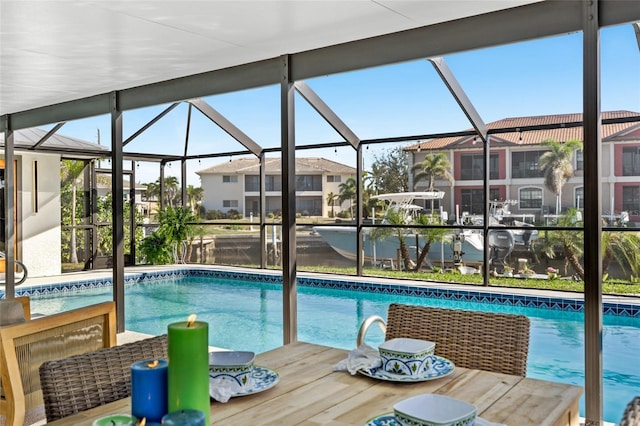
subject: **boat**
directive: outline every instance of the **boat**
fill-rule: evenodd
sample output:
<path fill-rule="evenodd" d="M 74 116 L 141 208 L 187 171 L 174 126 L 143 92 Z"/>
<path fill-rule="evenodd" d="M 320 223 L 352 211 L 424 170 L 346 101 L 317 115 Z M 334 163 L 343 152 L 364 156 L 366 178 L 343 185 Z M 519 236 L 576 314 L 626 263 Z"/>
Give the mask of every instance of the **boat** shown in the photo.
<path fill-rule="evenodd" d="M 430 246 L 427 259 L 427 264 L 444 266 L 445 262 L 457 264 L 468 263 L 482 263 L 484 259 L 484 241 L 482 229 L 456 228 L 446 234 L 442 240 L 434 243 Z M 424 208 L 413 203 L 417 200 L 438 200 L 444 197 L 444 191 L 424 191 L 383 194 L 371 198 L 385 201 L 387 205 L 382 223 L 388 223 L 387 218 L 390 211 L 400 212 L 404 224 L 415 223 L 418 215 L 424 213 Z M 500 230 L 491 229 L 489 235 L 490 257 L 495 264 L 504 265 L 504 260 L 519 243 L 526 247 L 538 236 L 535 230 L 508 229 Z M 365 227 L 363 231 L 363 248 L 365 262 L 375 266 L 386 265 L 393 266 L 393 262 L 398 261 L 400 244 L 397 236 L 374 238 L 370 228 Z M 317 226 L 313 228 L 336 252 L 348 259 L 356 261 L 356 226 Z M 407 228 L 404 238 L 411 256 L 417 259 L 425 244 L 425 238 L 414 230 Z M 499 226 L 509 215 L 504 203 L 501 209 L 496 201 L 490 219 L 492 226 Z M 479 216 L 467 215 L 463 218 L 456 217 L 454 223 L 463 224 L 482 225 Z M 447 212 L 441 209 L 438 213 L 440 223 L 446 223 L 448 218 Z M 522 225 L 517 225 L 514 220 L 509 226 L 532 227 L 521 220 Z"/>
<path fill-rule="evenodd" d="M 517 229 L 513 228 L 509 230 L 513 237 L 515 246 L 523 246 L 526 250 L 530 249 L 530 245 L 538 236 L 538 232 L 534 227 L 533 222 L 535 219 L 535 214 L 515 214 L 510 211 L 510 206 L 517 204 L 517 200 L 494 200 L 489 202 L 489 222 L 490 226 L 501 226 L 517 227 Z M 464 224 L 482 226 L 484 222 L 483 215 L 463 215 L 460 221 Z"/>

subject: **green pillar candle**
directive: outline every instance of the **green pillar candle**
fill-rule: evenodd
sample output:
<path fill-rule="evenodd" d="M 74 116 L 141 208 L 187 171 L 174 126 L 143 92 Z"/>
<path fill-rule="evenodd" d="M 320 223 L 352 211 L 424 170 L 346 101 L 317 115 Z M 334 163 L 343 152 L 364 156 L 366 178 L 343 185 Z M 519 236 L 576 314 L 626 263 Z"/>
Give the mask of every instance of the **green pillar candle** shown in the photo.
<path fill-rule="evenodd" d="M 135 426 L 137 423 L 137 419 L 131 415 L 121 414 L 115 414 L 104 417 L 98 419 L 93 422 L 91 426 Z"/>
<path fill-rule="evenodd" d="M 202 411 L 206 418 L 206 425 L 210 425 L 210 408 L 208 362 L 208 323 L 196 321 L 190 317 L 189 321 L 170 324 L 168 328 L 168 355 L 169 359 L 168 374 L 168 412 L 190 409 Z"/>

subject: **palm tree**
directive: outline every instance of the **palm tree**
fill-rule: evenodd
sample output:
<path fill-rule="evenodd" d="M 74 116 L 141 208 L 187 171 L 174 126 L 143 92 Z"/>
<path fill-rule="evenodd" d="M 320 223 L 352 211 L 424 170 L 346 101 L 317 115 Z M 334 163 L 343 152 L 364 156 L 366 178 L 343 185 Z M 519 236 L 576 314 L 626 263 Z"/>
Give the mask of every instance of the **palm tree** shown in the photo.
<path fill-rule="evenodd" d="M 195 187 L 192 185 L 188 185 L 187 190 L 187 195 L 188 203 L 190 207 L 193 214 L 197 216 L 198 207 L 201 202 L 203 198 L 204 191 L 202 187 Z"/>
<path fill-rule="evenodd" d="M 334 208 L 335 200 L 338 199 L 338 195 L 333 193 L 334 192 L 329 192 L 327 195 L 326 199 L 327 205 L 331 207 L 331 217 L 335 217 L 334 210 Z"/>
<path fill-rule="evenodd" d="M 78 160 L 65 160 L 62 162 L 61 175 L 62 181 L 64 185 L 71 185 L 72 194 L 71 207 L 71 226 L 76 226 L 76 210 L 77 188 L 81 181 L 79 178 L 86 166 L 85 162 Z M 70 263 L 78 263 L 76 243 L 76 229 L 72 227 L 70 237 Z"/>
<path fill-rule="evenodd" d="M 166 205 L 173 207 L 175 202 L 177 202 L 179 191 L 179 183 L 177 177 L 173 176 L 169 176 L 164 178 L 164 196 Z M 159 185 L 159 178 L 158 181 Z"/>
<path fill-rule="evenodd" d="M 160 197 L 160 193 L 159 178 L 156 182 L 148 183 L 145 184 L 146 188 L 146 199 L 149 201 L 153 200 L 158 201 Z"/>
<path fill-rule="evenodd" d="M 561 247 L 563 251 L 565 260 L 565 272 L 568 266 L 571 266 L 580 279 L 584 280 L 585 272 L 580 260 L 584 252 L 583 222 L 577 209 L 571 208 L 564 214 L 558 218 L 558 227 L 578 227 L 574 230 L 548 231 L 546 238 L 536 240 L 537 245 L 535 249 L 544 253 L 548 258 L 553 259 L 556 254 L 555 247 Z"/>
<path fill-rule="evenodd" d="M 345 200 L 349 200 L 349 210 L 352 218 L 354 217 L 353 208 L 353 199 L 357 194 L 357 186 L 355 178 L 349 177 L 347 180 L 339 185 L 340 192 L 338 198 L 340 203 L 344 202 Z"/>
<path fill-rule="evenodd" d="M 444 228 L 418 228 L 418 233 L 424 238 L 425 242 L 424 246 L 422 248 L 414 270 L 418 271 L 421 267 L 427 257 L 431 246 L 434 243 L 442 241 L 450 232 Z M 439 214 L 432 214 L 430 215 L 419 215 L 416 222 L 422 225 L 443 225 L 443 220 Z"/>
<path fill-rule="evenodd" d="M 371 233 L 371 238 L 375 241 L 384 239 L 393 236 L 398 239 L 400 251 L 405 270 L 410 270 L 412 261 L 411 260 L 406 242 L 406 237 L 408 233 L 406 228 L 385 227 L 383 228 L 375 228 Z M 406 225 L 405 217 L 401 212 L 396 209 L 389 209 L 385 215 L 386 224 L 397 225 Z"/>
<path fill-rule="evenodd" d="M 195 232 L 190 222 L 195 222 L 197 219 L 188 207 L 175 207 L 169 206 L 159 211 L 158 218 L 160 225 L 157 232 L 166 239 L 167 244 L 173 248 L 174 252 L 174 259 L 177 261 L 183 260 L 187 253 L 184 250 L 183 243 L 192 238 Z"/>
<path fill-rule="evenodd" d="M 435 188 L 435 180 L 441 178 L 453 183 L 454 179 L 451 173 L 451 164 L 446 154 L 444 153 L 436 153 L 432 154 L 427 154 L 424 161 L 416 163 L 412 168 L 412 171 L 418 171 L 414 177 L 415 184 L 422 180 L 427 180 L 428 184 L 427 186 L 429 191 L 433 191 Z M 432 198 L 431 203 L 431 209 L 433 212 L 433 205 L 434 201 Z"/>
<path fill-rule="evenodd" d="M 373 208 L 379 206 L 379 200 L 371 198 L 376 195 L 377 187 L 375 175 L 369 172 L 364 171 L 362 177 L 363 187 L 362 198 L 364 207 L 363 212 L 365 218 L 369 218 Z"/>
<path fill-rule="evenodd" d="M 552 139 L 545 139 L 541 145 L 549 147 L 550 151 L 546 152 L 540 156 L 539 163 L 539 167 L 544 173 L 544 181 L 547 188 L 556 195 L 556 214 L 560 214 L 562 188 L 567 181 L 573 174 L 574 171 L 572 161 L 574 151 L 578 149 L 582 151 L 583 147 L 582 142 L 575 139 L 562 143 Z"/>
<path fill-rule="evenodd" d="M 603 275 L 607 273 L 610 265 L 614 261 L 618 264 L 622 271 L 626 272 L 626 266 L 629 266 L 631 275 L 636 278 L 640 277 L 640 236 L 633 232 L 603 232 L 601 244 L 602 246 L 602 269 Z"/>

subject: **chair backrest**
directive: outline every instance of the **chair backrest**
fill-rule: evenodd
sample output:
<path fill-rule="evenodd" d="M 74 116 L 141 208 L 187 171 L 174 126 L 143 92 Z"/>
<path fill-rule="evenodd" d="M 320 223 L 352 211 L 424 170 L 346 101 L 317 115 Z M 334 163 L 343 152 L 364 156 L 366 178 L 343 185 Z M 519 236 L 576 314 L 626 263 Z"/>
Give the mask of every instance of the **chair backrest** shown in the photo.
<path fill-rule="evenodd" d="M 387 340 L 400 337 L 414 338 L 436 342 L 435 354 L 451 360 L 456 366 L 497 372 L 522 376 L 526 375 L 530 328 L 530 321 L 526 316 L 520 315 L 491 313 L 396 304 L 391 304 L 388 310 L 387 325 L 385 337 Z"/>
<path fill-rule="evenodd" d="M 23 426 L 26 412 L 43 404 L 39 376 L 39 367 L 43 362 L 116 345 L 116 319 L 114 302 L 105 302 L 99 304 L 38 318 L 15 324 L 0 327 L 0 374 L 4 399 L 0 399 L 0 411 L 5 417 L 5 425 Z"/>
<path fill-rule="evenodd" d="M 630 401 L 626 407 L 619 425 L 622 426 L 640 426 L 640 396 L 636 396 L 632 401 Z"/>
<path fill-rule="evenodd" d="M 141 360 L 167 358 L 167 334 L 122 345 L 43 363 L 40 368 L 40 380 L 42 388 L 46 417 L 48 422 L 131 396 L 131 364 Z"/>

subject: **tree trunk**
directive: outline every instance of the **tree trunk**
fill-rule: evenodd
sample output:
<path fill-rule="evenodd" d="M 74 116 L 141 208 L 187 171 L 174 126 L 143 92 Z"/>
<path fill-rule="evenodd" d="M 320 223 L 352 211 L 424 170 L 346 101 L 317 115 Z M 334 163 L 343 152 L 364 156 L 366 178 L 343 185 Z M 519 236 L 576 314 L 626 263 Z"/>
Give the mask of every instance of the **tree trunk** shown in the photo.
<path fill-rule="evenodd" d="M 580 263 L 578 258 L 575 254 L 571 247 L 566 244 L 563 245 L 566 259 L 571 265 L 574 270 L 580 278 L 580 279 L 584 281 L 585 274 L 584 269 Z"/>
<path fill-rule="evenodd" d="M 431 241 L 428 241 L 423 247 L 421 251 L 418 259 L 415 268 L 411 269 L 414 271 L 419 271 L 419 270 L 424 262 L 430 249 L 431 243 Z"/>
<path fill-rule="evenodd" d="M 78 263 L 77 251 L 76 234 L 76 229 L 72 227 L 76 225 L 76 202 L 77 192 L 75 179 L 72 184 L 72 195 L 71 218 L 71 226 L 72 224 L 70 239 L 70 257 L 69 262 L 73 264 Z"/>
<path fill-rule="evenodd" d="M 410 257 L 406 243 L 404 239 L 404 235 L 401 235 L 399 239 L 400 241 L 400 250 L 404 265 L 404 270 L 408 271 L 411 270 L 411 261 Z"/>

